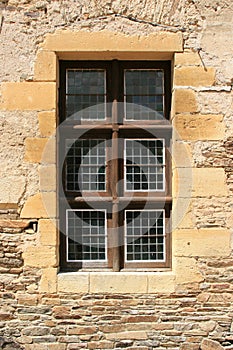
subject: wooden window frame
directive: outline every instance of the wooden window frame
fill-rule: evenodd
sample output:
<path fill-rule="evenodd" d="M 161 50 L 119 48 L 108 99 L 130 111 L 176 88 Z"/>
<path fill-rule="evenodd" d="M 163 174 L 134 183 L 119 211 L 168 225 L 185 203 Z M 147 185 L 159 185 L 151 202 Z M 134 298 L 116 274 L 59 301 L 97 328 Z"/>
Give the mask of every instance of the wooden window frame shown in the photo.
<path fill-rule="evenodd" d="M 104 269 L 112 271 L 119 271 L 123 269 L 146 269 L 167 268 L 171 266 L 171 209 L 172 205 L 171 190 L 171 159 L 170 154 L 172 129 L 169 122 L 171 103 L 171 66 L 170 61 L 114 61 L 60 61 L 59 115 L 60 123 L 57 147 L 58 151 L 59 175 L 59 194 L 58 203 L 60 223 L 60 263 L 61 269 L 70 271 Z M 76 138 L 77 133 L 83 133 L 82 138 L 108 139 L 115 140 L 116 147 L 112 145 L 112 160 L 108 162 L 107 171 L 108 180 L 105 192 L 85 193 L 84 197 L 78 192 L 64 190 L 65 176 L 63 162 L 65 158 L 65 139 Z M 119 139 L 147 139 L 152 138 L 157 139 L 161 138 L 165 140 L 165 176 L 166 180 L 165 191 L 154 191 L 151 196 L 150 190 L 130 193 L 131 200 L 122 211 L 121 207 L 128 199 L 130 194 L 117 187 L 118 180 L 124 178 L 124 170 L 122 148 L 119 144 Z M 98 261 L 88 262 L 66 262 L 66 254 L 66 225 L 65 221 L 66 209 L 89 209 L 93 208 L 107 209 L 107 227 L 111 232 L 108 237 L 107 257 L 109 261 L 103 263 Z M 124 262 L 124 235 L 123 231 L 124 221 L 124 210 L 143 209 L 146 203 L 148 209 L 165 209 L 166 259 L 162 262 Z M 66 69 L 106 69 L 107 103 L 112 103 L 112 111 L 107 110 L 107 119 L 99 121 L 87 121 L 65 120 L 65 103 Z M 117 110 L 117 103 L 124 101 L 123 91 L 124 83 L 124 69 L 149 69 L 164 69 L 164 92 L 165 96 L 164 111 L 164 120 L 147 121 L 149 120 L 137 121 L 125 120 L 121 119 L 122 110 Z M 152 135 L 156 132 L 156 137 Z"/>

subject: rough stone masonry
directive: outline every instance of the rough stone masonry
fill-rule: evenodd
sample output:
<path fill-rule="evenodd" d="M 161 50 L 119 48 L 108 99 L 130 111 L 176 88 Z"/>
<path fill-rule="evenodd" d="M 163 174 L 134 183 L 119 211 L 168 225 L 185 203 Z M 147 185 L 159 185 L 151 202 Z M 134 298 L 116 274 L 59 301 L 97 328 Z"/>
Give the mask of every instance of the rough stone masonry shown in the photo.
<path fill-rule="evenodd" d="M 59 0 L 0 0 L 0 132 L 1 138 L 0 167 L 0 345 L 0 349 L 51 350 L 101 349 L 152 350 L 214 350 L 233 349 L 233 261 L 232 250 L 233 218 L 232 210 L 233 176 L 233 0 L 108 0 Z M 113 273 L 95 272 L 59 273 L 59 241 L 56 226 L 56 141 L 54 135 L 56 127 L 58 79 L 57 68 L 59 59 L 72 59 L 85 59 L 168 59 L 172 61 L 172 101 L 171 120 L 174 128 L 173 141 L 173 206 L 172 267 L 168 270 L 149 272 L 125 272 Z"/>

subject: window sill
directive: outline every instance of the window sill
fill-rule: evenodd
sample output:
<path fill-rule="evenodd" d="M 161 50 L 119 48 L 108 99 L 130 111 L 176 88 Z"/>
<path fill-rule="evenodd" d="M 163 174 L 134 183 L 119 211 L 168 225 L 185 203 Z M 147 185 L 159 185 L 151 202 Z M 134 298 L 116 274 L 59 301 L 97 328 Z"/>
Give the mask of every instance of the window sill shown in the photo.
<path fill-rule="evenodd" d="M 174 292 L 175 286 L 175 275 L 172 271 L 162 272 L 161 271 L 155 272 L 131 272 L 127 271 L 115 272 L 99 272 L 76 272 L 58 273 L 58 292 L 65 293 L 116 293 L 123 294 L 127 293 L 138 294 L 152 294 L 163 293 L 165 294 Z"/>

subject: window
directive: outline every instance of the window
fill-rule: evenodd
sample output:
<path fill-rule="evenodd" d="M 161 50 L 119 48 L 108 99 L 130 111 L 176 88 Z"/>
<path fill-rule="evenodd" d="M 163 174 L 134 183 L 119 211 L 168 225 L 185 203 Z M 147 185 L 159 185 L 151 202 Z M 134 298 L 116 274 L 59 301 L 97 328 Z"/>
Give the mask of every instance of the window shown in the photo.
<path fill-rule="evenodd" d="M 170 224 L 171 201 L 170 150 L 171 128 L 169 122 L 171 92 L 170 83 L 170 62 L 166 61 L 60 61 L 60 120 L 58 149 L 60 174 L 59 203 L 60 231 L 60 247 L 61 266 L 64 270 L 107 269 L 115 271 L 123 269 L 151 269 L 170 266 Z"/>

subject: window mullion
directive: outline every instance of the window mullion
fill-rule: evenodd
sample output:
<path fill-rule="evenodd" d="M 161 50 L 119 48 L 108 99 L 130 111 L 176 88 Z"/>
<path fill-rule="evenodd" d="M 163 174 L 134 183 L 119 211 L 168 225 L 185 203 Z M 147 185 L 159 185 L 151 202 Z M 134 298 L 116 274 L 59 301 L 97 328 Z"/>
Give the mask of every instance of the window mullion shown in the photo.
<path fill-rule="evenodd" d="M 113 129 L 112 136 L 112 157 L 111 164 L 112 162 L 111 171 L 111 181 L 112 203 L 112 236 L 111 234 L 112 244 L 111 242 L 112 247 L 113 267 L 113 271 L 119 271 L 120 269 L 120 246 L 119 241 L 120 243 L 119 230 L 119 224 L 118 201 L 118 172 L 119 174 L 118 167 L 118 131 Z"/>
<path fill-rule="evenodd" d="M 113 60 L 112 65 L 112 121 L 112 148 L 111 171 L 111 182 L 112 204 L 112 216 L 111 241 L 112 251 L 113 267 L 113 271 L 120 271 L 120 265 L 121 267 L 120 258 L 120 240 L 119 233 L 120 235 L 119 224 L 119 217 L 118 200 L 119 192 L 118 194 L 119 170 L 119 144 L 118 140 L 119 136 L 119 117 L 118 113 L 119 81 L 119 66 L 117 60 Z"/>

